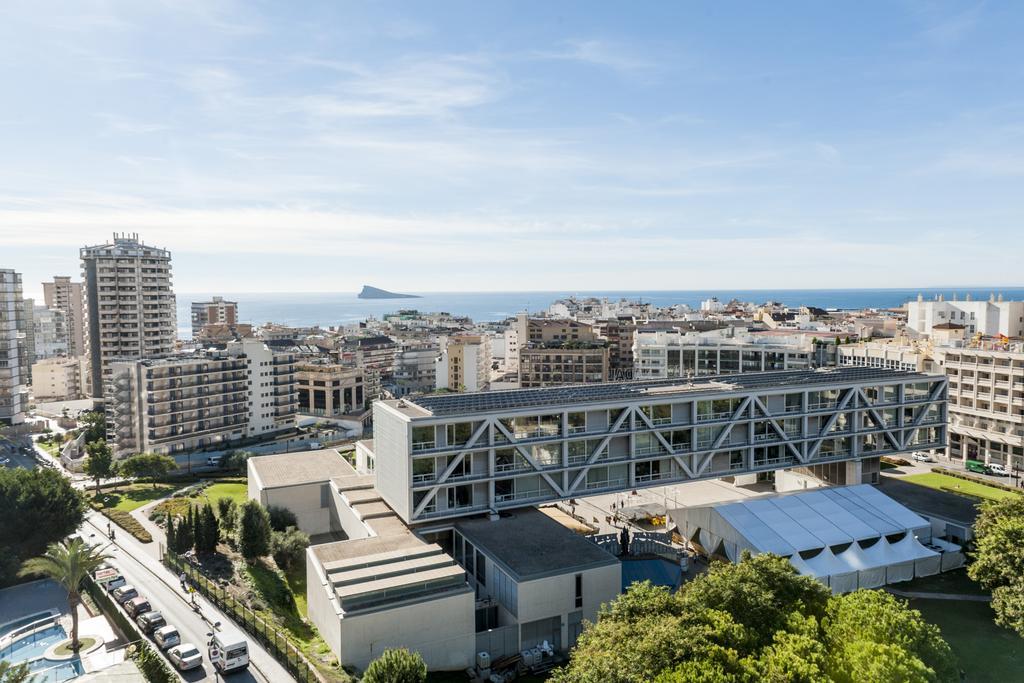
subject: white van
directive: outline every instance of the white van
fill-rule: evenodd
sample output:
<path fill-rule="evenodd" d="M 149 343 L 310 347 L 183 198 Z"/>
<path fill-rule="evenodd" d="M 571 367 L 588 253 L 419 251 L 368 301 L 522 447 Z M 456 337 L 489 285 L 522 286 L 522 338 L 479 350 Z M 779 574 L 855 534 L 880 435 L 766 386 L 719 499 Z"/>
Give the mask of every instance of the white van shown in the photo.
<path fill-rule="evenodd" d="M 247 641 L 241 631 L 229 624 L 216 627 L 208 643 L 208 657 L 217 672 L 224 673 L 247 668 L 249 662 Z"/>
<path fill-rule="evenodd" d="M 1003 464 L 997 463 L 990 463 L 988 466 L 990 471 L 995 475 L 1004 476 L 1009 476 L 1010 472 Z"/>

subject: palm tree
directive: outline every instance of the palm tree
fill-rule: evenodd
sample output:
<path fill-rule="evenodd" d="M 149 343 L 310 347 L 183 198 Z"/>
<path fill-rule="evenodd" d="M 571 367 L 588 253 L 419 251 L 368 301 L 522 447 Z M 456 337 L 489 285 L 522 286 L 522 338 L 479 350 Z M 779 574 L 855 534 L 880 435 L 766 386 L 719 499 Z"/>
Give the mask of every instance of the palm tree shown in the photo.
<path fill-rule="evenodd" d="M 78 620 L 77 607 L 81 602 L 80 590 L 86 577 L 96 571 L 109 556 L 103 554 L 101 550 L 87 545 L 81 538 L 76 537 L 69 540 L 50 544 L 43 555 L 26 561 L 18 574 L 23 575 L 44 575 L 60 583 L 68 591 L 68 604 L 72 619 L 71 649 L 77 652 L 80 646 L 78 638 Z"/>

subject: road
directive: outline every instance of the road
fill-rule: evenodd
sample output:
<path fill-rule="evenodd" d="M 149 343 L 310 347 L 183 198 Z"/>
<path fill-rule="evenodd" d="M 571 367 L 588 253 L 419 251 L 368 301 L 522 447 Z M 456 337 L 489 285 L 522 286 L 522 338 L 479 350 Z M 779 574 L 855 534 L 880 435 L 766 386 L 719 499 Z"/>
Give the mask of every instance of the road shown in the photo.
<path fill-rule="evenodd" d="M 183 678 L 190 683 L 221 680 L 214 672 L 212 665 L 206 660 L 206 644 L 214 622 L 227 622 L 227 618 L 204 598 L 196 594 L 199 612 L 194 611 L 174 575 L 145 549 L 144 545 L 115 526 L 116 541 L 104 550 L 112 557 L 109 563 L 117 567 L 128 583 L 136 587 L 141 595 L 149 600 L 155 609 L 163 614 L 168 624 L 178 627 L 183 642 L 193 643 L 204 655 L 203 669 L 182 672 Z M 248 670 L 228 675 L 232 682 L 274 683 L 294 680 L 288 672 L 253 639 L 249 638 L 250 665 Z M 103 543 L 107 533 L 107 519 L 97 512 L 89 512 L 81 532 L 90 542 Z"/>

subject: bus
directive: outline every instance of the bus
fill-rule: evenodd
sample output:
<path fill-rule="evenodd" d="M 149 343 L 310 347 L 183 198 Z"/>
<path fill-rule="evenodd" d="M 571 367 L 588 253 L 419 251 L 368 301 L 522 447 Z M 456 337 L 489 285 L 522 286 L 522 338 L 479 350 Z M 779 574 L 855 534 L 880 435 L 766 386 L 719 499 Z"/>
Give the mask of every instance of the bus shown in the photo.
<path fill-rule="evenodd" d="M 973 460 L 965 460 L 965 469 L 970 472 L 985 474 L 990 474 L 991 472 L 989 467 L 984 462 Z"/>
<path fill-rule="evenodd" d="M 248 648 L 247 643 L 241 631 L 229 624 L 215 627 L 208 645 L 208 658 L 218 672 L 223 673 L 244 669 L 249 665 Z"/>

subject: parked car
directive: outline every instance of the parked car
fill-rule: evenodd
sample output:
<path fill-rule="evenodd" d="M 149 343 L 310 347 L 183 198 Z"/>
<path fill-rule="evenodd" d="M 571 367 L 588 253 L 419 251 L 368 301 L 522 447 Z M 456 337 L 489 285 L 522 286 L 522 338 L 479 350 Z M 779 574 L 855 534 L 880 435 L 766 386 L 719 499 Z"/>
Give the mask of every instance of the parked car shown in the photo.
<path fill-rule="evenodd" d="M 168 657 L 178 670 L 183 671 L 202 666 L 202 654 L 195 645 L 189 643 L 185 643 L 172 648 L 168 652 Z"/>
<path fill-rule="evenodd" d="M 221 455 L 222 456 L 212 456 L 208 457 L 207 461 L 207 465 L 211 467 L 221 467 L 224 461 L 225 456 Z"/>
<path fill-rule="evenodd" d="M 158 628 L 154 631 L 152 636 L 154 641 L 162 651 L 169 648 L 180 644 L 180 635 L 178 631 L 174 626 L 169 625 L 165 625 Z"/>
<path fill-rule="evenodd" d="M 149 635 L 155 630 L 166 625 L 166 621 L 161 612 L 152 610 L 139 614 L 136 618 L 136 622 L 145 635 Z"/>
<path fill-rule="evenodd" d="M 130 616 L 134 618 L 139 615 L 152 609 L 152 606 L 146 598 L 140 596 L 125 602 L 124 607 Z"/>
<path fill-rule="evenodd" d="M 117 602 L 122 604 L 139 596 L 138 592 L 134 586 L 127 584 L 115 589 L 112 593 L 112 596 Z"/>
<path fill-rule="evenodd" d="M 1002 476 L 1009 476 L 1011 473 L 1009 469 L 1002 464 L 998 463 L 990 463 L 988 466 L 990 473 L 995 475 Z"/>
<path fill-rule="evenodd" d="M 931 463 L 935 461 L 929 454 L 922 452 L 915 452 L 912 456 L 913 460 L 920 462 Z"/>

